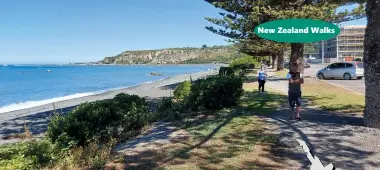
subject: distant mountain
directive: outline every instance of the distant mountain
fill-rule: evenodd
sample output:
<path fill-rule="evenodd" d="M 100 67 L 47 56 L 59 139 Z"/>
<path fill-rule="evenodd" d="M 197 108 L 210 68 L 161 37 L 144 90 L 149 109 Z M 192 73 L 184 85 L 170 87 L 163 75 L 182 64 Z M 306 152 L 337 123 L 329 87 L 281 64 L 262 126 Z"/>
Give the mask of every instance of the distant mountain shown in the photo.
<path fill-rule="evenodd" d="M 154 50 L 128 51 L 126 51 L 118 55 L 111 57 L 107 57 L 97 63 L 100 64 L 195 64 L 218 63 L 229 63 L 232 59 L 237 58 L 240 54 L 236 50 L 229 46 L 212 46 L 214 47 L 194 48 L 173 48 Z"/>

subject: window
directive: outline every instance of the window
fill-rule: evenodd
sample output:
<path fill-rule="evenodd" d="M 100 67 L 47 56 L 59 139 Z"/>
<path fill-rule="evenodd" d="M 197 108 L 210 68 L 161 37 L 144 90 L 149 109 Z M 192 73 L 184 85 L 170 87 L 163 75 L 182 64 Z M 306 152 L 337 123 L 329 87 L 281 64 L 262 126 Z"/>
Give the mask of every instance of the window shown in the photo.
<path fill-rule="evenodd" d="M 336 67 L 334 68 L 340 69 L 341 68 L 345 68 L 345 63 L 337 63 Z"/>
<path fill-rule="evenodd" d="M 349 63 L 346 63 L 346 67 L 348 68 L 353 67 L 353 64 Z"/>
<path fill-rule="evenodd" d="M 334 64 L 329 65 L 328 68 L 331 69 L 335 69 L 337 64 L 334 63 Z"/>

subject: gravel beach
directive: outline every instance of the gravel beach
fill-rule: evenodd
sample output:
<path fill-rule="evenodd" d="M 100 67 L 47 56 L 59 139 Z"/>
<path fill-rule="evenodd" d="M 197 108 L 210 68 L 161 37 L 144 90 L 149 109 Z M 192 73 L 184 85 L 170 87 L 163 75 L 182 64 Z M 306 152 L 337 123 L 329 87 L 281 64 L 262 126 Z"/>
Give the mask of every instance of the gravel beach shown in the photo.
<path fill-rule="evenodd" d="M 94 95 L 77 98 L 58 102 L 49 104 L 44 105 L 26 109 L 3 113 L 0 113 L 0 144 L 15 142 L 20 139 L 9 139 L 5 140 L 4 137 L 12 134 L 16 134 L 24 132 L 23 128 L 24 122 L 27 124 L 31 131 L 35 135 L 42 134 L 45 130 L 48 123 L 48 119 L 50 115 L 51 115 L 55 105 L 56 110 L 62 113 L 66 113 L 81 103 L 113 98 L 116 94 L 122 93 L 133 94 L 153 100 L 162 97 L 166 97 L 172 95 L 173 90 L 173 85 L 177 84 L 186 80 L 190 80 L 190 76 L 194 80 L 212 75 L 219 73 L 215 70 L 202 72 L 189 74 L 179 75 L 167 78 L 162 80 L 149 83 L 143 84 L 133 87 L 109 91 L 102 93 Z"/>

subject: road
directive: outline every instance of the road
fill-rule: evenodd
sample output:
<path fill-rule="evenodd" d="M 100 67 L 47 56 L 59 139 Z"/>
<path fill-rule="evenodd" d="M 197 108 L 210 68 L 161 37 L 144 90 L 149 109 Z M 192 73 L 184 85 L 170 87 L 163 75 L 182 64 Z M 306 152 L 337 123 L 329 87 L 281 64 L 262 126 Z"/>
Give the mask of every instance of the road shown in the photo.
<path fill-rule="evenodd" d="M 360 80 L 352 79 L 354 80 L 325 80 L 326 82 L 339 86 L 343 87 L 350 90 L 355 91 L 360 93 L 365 94 L 365 89 L 364 78 Z M 324 64 L 326 65 L 318 64 L 313 64 L 312 63 L 311 68 L 306 68 L 304 71 L 304 76 L 316 77 L 316 72 L 321 69 L 322 69 L 328 65 Z"/>

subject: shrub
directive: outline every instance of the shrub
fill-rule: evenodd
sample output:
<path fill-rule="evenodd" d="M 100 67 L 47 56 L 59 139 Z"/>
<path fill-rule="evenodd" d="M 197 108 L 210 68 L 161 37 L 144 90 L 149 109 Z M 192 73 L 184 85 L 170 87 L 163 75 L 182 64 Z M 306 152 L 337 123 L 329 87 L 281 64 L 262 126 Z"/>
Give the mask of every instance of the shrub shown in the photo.
<path fill-rule="evenodd" d="M 254 66 L 259 66 L 260 64 L 259 58 L 251 56 L 244 56 L 246 57 L 241 57 L 234 60 L 232 62 L 230 65 L 230 67 L 234 68 L 235 70 L 238 69 L 246 70 L 247 69 L 253 69 L 256 67 Z"/>
<path fill-rule="evenodd" d="M 220 67 L 219 71 L 219 75 L 222 76 L 229 76 L 234 74 L 234 69 L 231 67 Z"/>
<path fill-rule="evenodd" d="M 362 59 L 360 58 L 355 58 L 354 62 L 355 61 L 362 61 Z"/>
<path fill-rule="evenodd" d="M 183 115 L 186 111 L 187 109 L 185 101 L 173 102 L 171 98 L 163 98 L 158 108 L 160 118 L 166 118 L 172 120 L 174 120 L 181 119 Z"/>
<path fill-rule="evenodd" d="M 135 130 L 138 130 L 149 122 L 148 106 L 144 98 L 141 98 L 135 95 L 129 95 L 121 93 L 117 95 L 114 99 L 105 100 L 82 104 L 76 108 L 65 117 L 57 116 L 52 118 L 51 122 L 49 123 L 46 135 L 54 143 L 58 142 L 63 147 L 70 148 L 76 145 L 84 145 L 94 141 L 98 141 L 106 143 L 113 139 Z"/>
<path fill-rule="evenodd" d="M 62 154 L 60 149 L 47 140 L 40 140 L 36 141 L 34 140 L 27 142 L 20 142 L 12 144 L 4 145 L 0 147 L 0 169 L 16 169 L 23 170 L 36 169 L 40 169 L 44 167 L 53 165 L 57 161 L 61 158 Z"/>
<path fill-rule="evenodd" d="M 86 166 L 84 167 L 88 167 L 92 169 L 103 169 L 103 166 L 110 160 L 111 156 L 112 144 L 100 144 L 95 142 L 93 142 L 84 147 L 79 147 L 72 150 L 70 155 L 69 158 L 74 166 L 81 167 Z"/>
<path fill-rule="evenodd" d="M 161 100 L 161 101 L 158 107 L 158 111 L 160 114 L 165 112 L 173 108 L 174 103 L 171 98 L 165 97 Z M 161 117 L 162 119 L 162 116 Z"/>
<path fill-rule="evenodd" d="M 181 83 L 176 87 L 176 89 L 174 91 L 174 98 L 177 99 L 183 99 L 188 97 L 190 93 L 191 86 L 191 82 L 189 81 L 185 81 Z"/>
<path fill-rule="evenodd" d="M 243 86 L 243 81 L 241 77 L 233 76 L 216 76 L 212 77 L 209 77 L 205 79 L 197 81 L 192 85 L 190 95 L 187 101 L 187 105 L 193 109 L 199 109 L 197 110 L 205 109 L 209 109 L 211 110 L 216 109 L 220 109 L 224 107 L 235 106 L 243 93 L 242 84 Z"/>

